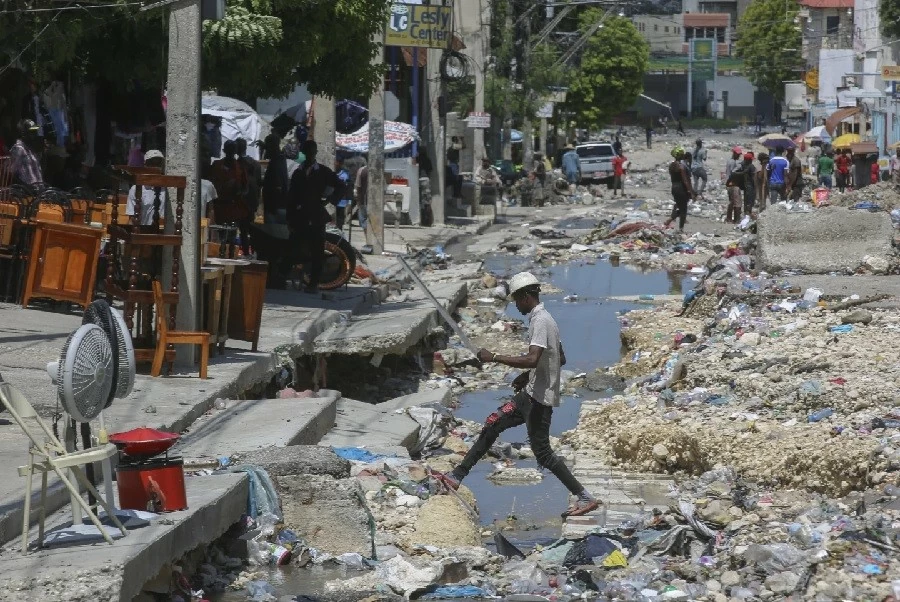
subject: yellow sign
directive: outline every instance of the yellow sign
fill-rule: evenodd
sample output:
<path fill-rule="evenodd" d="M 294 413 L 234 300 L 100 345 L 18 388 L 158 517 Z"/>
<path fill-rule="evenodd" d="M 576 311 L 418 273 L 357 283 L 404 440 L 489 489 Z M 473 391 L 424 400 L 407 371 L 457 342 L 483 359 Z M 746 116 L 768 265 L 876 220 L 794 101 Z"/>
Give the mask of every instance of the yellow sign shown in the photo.
<path fill-rule="evenodd" d="M 390 19 L 386 33 L 385 46 L 437 48 L 445 48 L 449 46 L 452 34 L 452 7 L 435 5 L 420 5 L 393 3 L 391 7 Z"/>
<path fill-rule="evenodd" d="M 818 70 L 816 69 L 812 69 L 807 72 L 805 79 L 805 82 L 808 87 L 813 90 L 818 90 L 819 83 Z"/>
<path fill-rule="evenodd" d="M 885 81 L 900 81 L 900 66 L 883 66 L 881 71 L 882 75 L 882 79 Z"/>

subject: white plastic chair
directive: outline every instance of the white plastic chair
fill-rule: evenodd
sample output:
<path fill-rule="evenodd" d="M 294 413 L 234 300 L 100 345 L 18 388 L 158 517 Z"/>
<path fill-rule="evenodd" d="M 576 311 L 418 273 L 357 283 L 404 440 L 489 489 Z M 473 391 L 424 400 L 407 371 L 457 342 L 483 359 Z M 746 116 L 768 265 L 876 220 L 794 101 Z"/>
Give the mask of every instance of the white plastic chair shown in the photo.
<path fill-rule="evenodd" d="M 29 449 L 30 460 L 28 465 L 17 468 L 19 475 L 27 478 L 24 500 L 22 543 L 23 554 L 27 552 L 31 505 L 31 492 L 34 472 L 41 473 L 42 481 L 40 502 L 39 541 L 42 545 L 44 537 L 48 472 L 55 472 L 70 493 L 73 510 L 78 507 L 85 511 L 107 543 L 112 544 L 112 539 L 67 473 L 67 469 L 83 487 L 89 491 L 104 509 L 109 517 L 125 536 L 128 532 L 115 515 L 111 506 L 112 500 L 104 500 L 86 477 L 81 466 L 107 460 L 117 454 L 117 448 L 110 443 L 83 451 L 69 452 L 40 417 L 22 393 L 0 377 L 0 401 L 31 442 Z M 35 432 L 35 426 L 43 433 Z"/>

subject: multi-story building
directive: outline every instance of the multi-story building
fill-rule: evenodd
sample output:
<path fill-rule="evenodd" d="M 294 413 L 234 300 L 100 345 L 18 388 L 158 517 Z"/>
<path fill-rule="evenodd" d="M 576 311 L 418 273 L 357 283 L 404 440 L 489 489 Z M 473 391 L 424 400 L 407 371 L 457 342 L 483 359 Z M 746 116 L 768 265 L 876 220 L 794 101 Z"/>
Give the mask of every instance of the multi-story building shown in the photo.
<path fill-rule="evenodd" d="M 682 53 L 687 54 L 689 48 L 690 40 L 694 38 L 716 38 L 718 56 L 731 56 L 731 16 L 726 13 L 687 13 L 682 15 L 683 19 L 683 32 L 684 30 Z"/>
<path fill-rule="evenodd" d="M 683 53 L 684 32 L 683 27 L 683 15 L 679 14 L 672 15 L 636 15 L 632 17 L 632 21 L 638 31 L 649 44 L 651 53 L 668 54 L 668 53 L 679 54 Z"/>
<path fill-rule="evenodd" d="M 854 0 L 799 0 L 800 7 L 799 18 L 803 33 L 802 55 L 809 67 L 818 67 L 820 50 L 852 49 L 853 42 Z"/>

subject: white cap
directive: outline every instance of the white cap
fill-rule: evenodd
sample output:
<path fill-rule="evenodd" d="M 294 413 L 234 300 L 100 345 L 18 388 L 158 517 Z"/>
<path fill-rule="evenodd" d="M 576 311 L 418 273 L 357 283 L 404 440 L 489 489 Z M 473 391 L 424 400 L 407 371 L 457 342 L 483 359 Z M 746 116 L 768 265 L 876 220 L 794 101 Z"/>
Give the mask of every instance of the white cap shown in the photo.
<path fill-rule="evenodd" d="M 144 160 L 145 162 L 149 161 L 153 159 L 164 159 L 163 153 L 158 150 L 154 149 L 146 152 L 144 156 Z"/>
<path fill-rule="evenodd" d="M 539 285 L 540 283 L 536 277 L 529 272 L 520 272 L 512 277 L 509 282 L 509 296 L 511 299 L 513 295 L 520 290 L 532 286 Z"/>

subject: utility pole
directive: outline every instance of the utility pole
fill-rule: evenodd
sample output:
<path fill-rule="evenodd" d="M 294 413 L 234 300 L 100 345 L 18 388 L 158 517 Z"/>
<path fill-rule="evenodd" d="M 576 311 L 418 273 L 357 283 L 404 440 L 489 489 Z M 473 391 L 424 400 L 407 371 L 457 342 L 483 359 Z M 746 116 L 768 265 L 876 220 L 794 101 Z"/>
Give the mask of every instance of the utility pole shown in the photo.
<path fill-rule="evenodd" d="M 502 147 L 501 158 L 505 160 L 511 160 L 512 156 L 511 149 L 511 112 L 509 108 L 509 87 L 515 79 L 516 74 L 516 70 L 519 66 L 519 62 L 515 61 L 515 69 L 512 64 L 514 59 L 510 59 L 510 64 L 506 66 L 509 70 L 509 77 L 507 81 L 507 89 L 503 112 L 501 125 L 502 129 Z M 507 32 L 512 32 L 513 39 L 515 42 L 515 32 L 512 12 L 514 5 L 513 0 L 507 0 L 507 8 L 505 21 L 504 25 Z"/>
<path fill-rule="evenodd" d="M 182 219 L 182 244 L 180 248 L 180 275 L 178 285 L 179 297 L 176 322 L 178 330 L 195 331 L 199 323 L 200 255 L 199 158 L 199 138 L 201 103 L 201 0 L 181 0 L 170 5 L 166 127 L 166 173 L 186 176 L 184 211 Z M 174 231 L 175 209 L 174 195 L 167 195 L 166 218 L 166 232 Z M 194 364 L 194 346 L 182 345 L 176 350 L 179 363 Z"/>
<path fill-rule="evenodd" d="M 318 96 L 313 100 L 313 140 L 318 144 L 317 157 L 318 162 L 330 168 L 334 165 L 336 148 L 335 139 L 335 123 L 336 119 L 334 98 Z"/>
<path fill-rule="evenodd" d="M 366 232 L 367 243 L 371 245 L 375 254 L 381 254 L 384 250 L 384 193 L 385 189 L 384 166 L 384 136 L 385 102 L 384 82 L 382 78 L 370 97 L 369 106 L 368 152 L 367 171 L 367 202 L 368 216 Z M 372 61 L 372 65 L 379 66 L 384 63 L 384 46 L 385 36 L 383 26 L 375 39 L 379 49 Z"/>
<path fill-rule="evenodd" d="M 475 113 L 484 113 L 484 102 L 486 58 L 483 51 L 486 42 L 481 38 L 489 36 L 489 29 L 472 36 L 476 39 L 472 52 L 476 67 L 474 71 L 474 82 L 475 88 L 474 109 Z M 479 160 L 486 155 L 484 140 L 485 129 L 480 128 L 473 128 L 473 146 L 472 150 L 473 162 L 470 171 L 474 172 Z M 486 0 L 478 0 L 478 9 L 485 27 L 489 28 L 491 15 L 490 10 L 485 8 Z M 462 165 L 461 171 L 466 171 Z"/>
<path fill-rule="evenodd" d="M 429 48 L 427 52 L 427 80 L 428 102 L 430 110 L 430 131 L 431 139 L 429 145 L 434 154 L 434 169 L 431 177 L 432 193 L 431 203 L 435 224 L 443 224 L 445 220 L 445 181 L 446 143 L 445 128 L 442 124 L 439 101 L 443 95 L 444 87 L 440 72 L 441 49 Z"/>
<path fill-rule="evenodd" d="M 522 43 L 522 72 L 523 76 L 521 81 L 526 99 L 526 105 L 523 120 L 522 134 L 523 138 L 522 142 L 523 148 L 523 166 L 526 171 L 531 171 L 533 163 L 533 135 L 532 116 L 530 112 L 529 102 L 533 97 L 533 93 L 529 88 L 527 83 L 529 75 L 531 48 L 531 15 L 525 21 L 525 38 Z"/>

